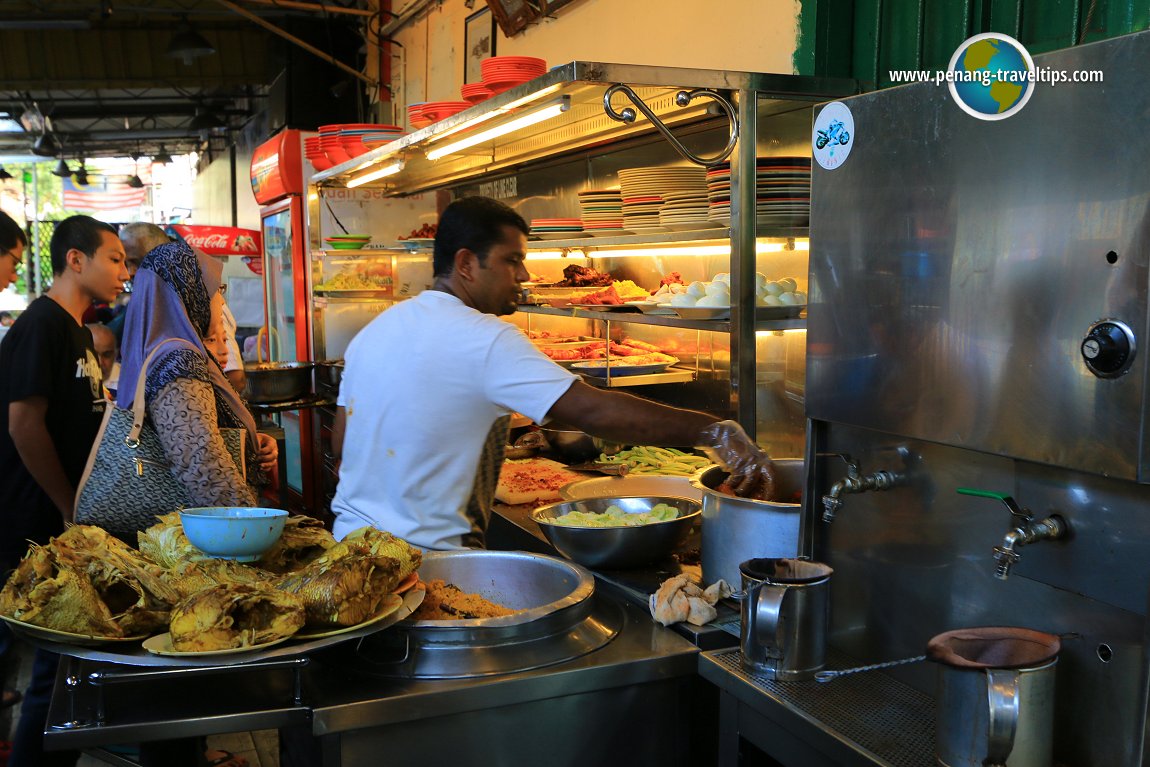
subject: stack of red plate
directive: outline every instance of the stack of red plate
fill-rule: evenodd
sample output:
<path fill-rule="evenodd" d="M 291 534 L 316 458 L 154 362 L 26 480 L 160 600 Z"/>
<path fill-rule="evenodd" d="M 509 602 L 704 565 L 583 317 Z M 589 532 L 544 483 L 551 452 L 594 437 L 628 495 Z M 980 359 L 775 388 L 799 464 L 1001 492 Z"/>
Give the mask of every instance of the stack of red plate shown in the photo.
<path fill-rule="evenodd" d="M 497 94 L 538 77 L 547 72 L 547 65 L 545 60 L 532 57 L 498 56 L 486 59 L 481 62 L 481 67 L 483 83 L 493 94 Z"/>
<path fill-rule="evenodd" d="M 493 94 L 483 82 L 476 83 L 464 84 L 461 88 L 460 92 L 463 99 L 471 104 L 479 103 L 491 97 Z"/>
<path fill-rule="evenodd" d="M 333 165 L 347 162 L 350 158 L 343 146 L 340 130 L 342 126 L 338 125 L 328 125 L 319 127 L 320 134 L 319 139 L 320 148 Z"/>
<path fill-rule="evenodd" d="M 436 122 L 470 107 L 472 103 L 465 101 L 444 101 L 442 102 L 427 102 L 423 104 L 421 114 L 424 119 L 428 119 L 432 122 Z"/>
<path fill-rule="evenodd" d="M 432 121 L 423 117 L 422 110 L 425 103 L 420 103 L 410 104 L 407 108 L 409 121 L 413 128 L 421 128 L 429 125 Z"/>
<path fill-rule="evenodd" d="M 332 161 L 327 157 L 320 144 L 320 136 L 315 136 L 305 137 L 304 144 L 304 148 L 305 156 L 316 171 L 325 170 L 333 165 Z"/>

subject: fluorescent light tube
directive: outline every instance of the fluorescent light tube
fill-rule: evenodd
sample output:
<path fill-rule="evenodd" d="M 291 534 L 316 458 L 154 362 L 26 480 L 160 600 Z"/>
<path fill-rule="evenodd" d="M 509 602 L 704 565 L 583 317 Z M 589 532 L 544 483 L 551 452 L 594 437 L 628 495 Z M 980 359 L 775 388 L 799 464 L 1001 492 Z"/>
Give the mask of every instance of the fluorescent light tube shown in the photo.
<path fill-rule="evenodd" d="M 509 121 L 438 148 L 432 150 L 427 153 L 427 159 L 433 161 L 524 128 L 552 118 L 557 116 L 569 108 L 569 97 L 563 97 L 562 99 L 541 107 Z"/>
<path fill-rule="evenodd" d="M 404 164 L 401 160 L 391 164 L 361 175 L 350 180 L 346 184 L 346 188 L 354 188 L 378 179 L 398 173 L 403 169 Z"/>

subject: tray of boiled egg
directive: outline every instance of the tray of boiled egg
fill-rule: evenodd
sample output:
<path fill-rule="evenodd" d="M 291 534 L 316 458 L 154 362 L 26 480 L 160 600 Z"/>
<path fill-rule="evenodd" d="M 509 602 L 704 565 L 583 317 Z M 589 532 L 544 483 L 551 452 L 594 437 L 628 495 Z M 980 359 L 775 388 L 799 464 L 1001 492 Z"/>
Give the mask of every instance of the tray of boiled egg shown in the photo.
<path fill-rule="evenodd" d="M 730 275 L 722 272 L 709 281 L 696 281 L 686 285 L 678 283 L 662 286 L 652 297 L 653 303 L 661 310 L 674 313 L 686 319 L 728 319 L 730 315 Z M 797 280 L 789 277 L 778 280 L 771 280 L 761 273 L 756 273 L 755 303 L 757 319 L 779 319 L 797 317 L 806 308 L 807 300 L 806 294 L 798 289 Z"/>

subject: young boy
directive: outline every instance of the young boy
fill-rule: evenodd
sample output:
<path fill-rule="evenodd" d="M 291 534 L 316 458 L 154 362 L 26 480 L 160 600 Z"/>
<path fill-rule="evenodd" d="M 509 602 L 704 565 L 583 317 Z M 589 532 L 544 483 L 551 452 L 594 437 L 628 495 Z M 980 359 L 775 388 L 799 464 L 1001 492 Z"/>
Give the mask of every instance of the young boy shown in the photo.
<path fill-rule="evenodd" d="M 124 249 L 113 227 L 86 216 L 74 216 L 59 223 L 49 245 L 54 279 L 47 293 L 30 304 L 0 341 L 0 573 L 14 568 L 27 550 L 28 540 L 44 544 L 72 520 L 76 489 L 104 413 L 102 375 L 90 332 L 82 324 L 83 313 L 95 302 L 112 302 L 128 278 Z M 59 656 L 38 649 L 8 765 L 74 765 L 78 755 L 73 752 L 44 752 L 42 736 Z"/>

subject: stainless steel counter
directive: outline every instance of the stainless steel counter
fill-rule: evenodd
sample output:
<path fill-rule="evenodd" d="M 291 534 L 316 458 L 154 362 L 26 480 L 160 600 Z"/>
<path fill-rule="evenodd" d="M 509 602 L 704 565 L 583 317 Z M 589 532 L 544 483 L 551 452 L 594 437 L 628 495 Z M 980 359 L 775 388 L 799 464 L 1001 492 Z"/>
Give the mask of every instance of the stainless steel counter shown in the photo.
<path fill-rule="evenodd" d="M 654 622 L 610 587 L 601 585 L 595 596 L 594 619 L 619 626 L 619 634 L 602 649 L 554 666 L 513 674 L 463 680 L 412 680 L 376 678 L 355 670 L 353 647 L 341 646 L 314 656 L 302 674 L 302 704 L 293 706 L 293 674 L 289 671 L 246 670 L 107 686 L 103 692 L 104 724 L 97 725 L 98 690 L 87 681 L 90 672 L 109 669 L 108 664 L 77 660 L 70 672 L 78 683 L 69 695 L 67 662 L 58 677 L 45 740 L 49 748 L 87 748 L 116 743 L 159 740 L 261 728 L 289 728 L 297 763 L 329 766 L 375 762 L 386 752 L 388 765 L 426 764 L 429 753 L 451 765 L 527 764 L 546 756 L 551 764 L 617 763 L 662 765 L 689 763 L 698 676 L 695 646 Z"/>

